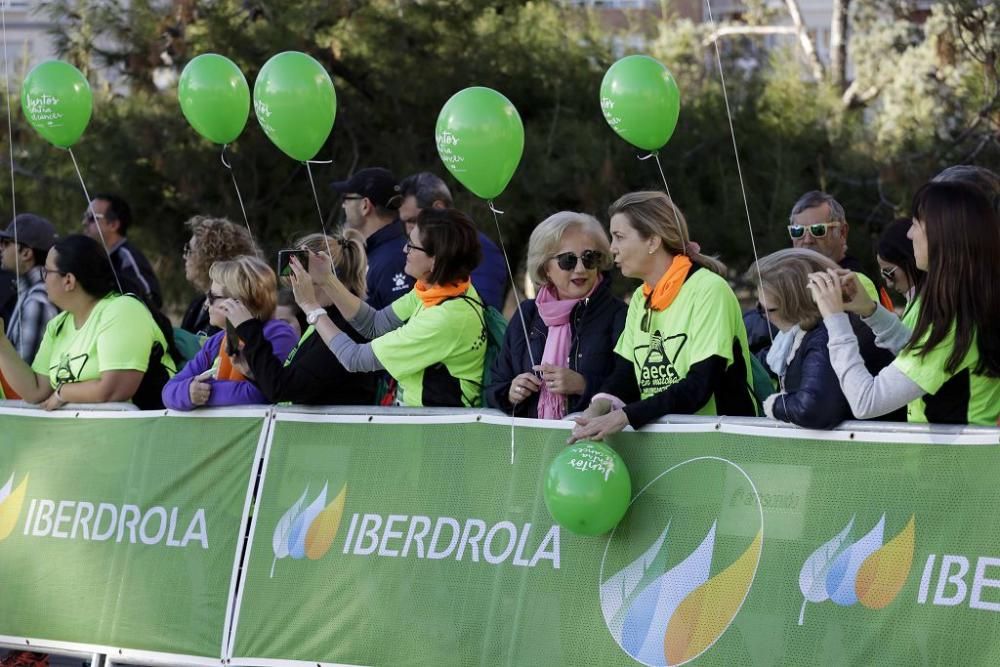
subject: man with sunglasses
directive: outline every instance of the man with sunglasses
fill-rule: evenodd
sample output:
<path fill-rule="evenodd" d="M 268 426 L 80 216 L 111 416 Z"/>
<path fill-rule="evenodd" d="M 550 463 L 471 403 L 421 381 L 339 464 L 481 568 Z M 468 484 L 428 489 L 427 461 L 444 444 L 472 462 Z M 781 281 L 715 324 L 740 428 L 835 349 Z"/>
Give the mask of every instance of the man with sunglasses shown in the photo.
<path fill-rule="evenodd" d="M 160 285 L 150 262 L 127 238 L 127 231 L 132 221 L 132 213 L 129 205 L 122 197 L 108 193 L 100 193 L 95 196 L 83 215 L 82 220 L 83 233 L 104 244 L 111 257 L 113 267 L 123 292 L 135 294 L 143 299 L 149 306 L 158 310 L 162 307 L 162 296 Z"/>
<path fill-rule="evenodd" d="M 47 324 L 59 312 L 48 298 L 43 271 L 47 254 L 57 238 L 56 230 L 48 220 L 30 213 L 23 213 L 16 216 L 5 231 L 0 231 L 0 267 L 15 273 L 19 284 L 18 297 L 6 328 L 6 335 L 21 358 L 31 365 L 36 354 Z"/>
<path fill-rule="evenodd" d="M 861 261 L 847 253 L 847 242 L 849 229 L 844 208 L 835 198 L 826 193 L 814 190 L 803 194 L 794 205 L 791 212 L 787 229 L 793 247 L 809 249 L 824 255 L 844 268 L 856 272 L 860 284 L 872 299 L 880 302 L 891 310 L 892 301 L 885 289 L 876 287 L 876 282 L 863 273 Z M 762 306 L 758 304 L 755 308 L 745 311 L 743 319 L 747 330 L 749 350 L 764 363 L 772 339 L 779 332 L 768 320 Z"/>

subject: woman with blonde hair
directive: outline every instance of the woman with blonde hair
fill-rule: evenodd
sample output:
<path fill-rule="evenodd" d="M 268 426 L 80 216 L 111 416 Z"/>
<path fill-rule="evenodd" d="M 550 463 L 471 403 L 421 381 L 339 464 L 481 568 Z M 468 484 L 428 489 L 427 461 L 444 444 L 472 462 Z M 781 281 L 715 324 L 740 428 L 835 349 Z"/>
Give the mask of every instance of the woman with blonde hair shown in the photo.
<path fill-rule="evenodd" d="M 243 356 L 253 374 L 255 384 L 271 403 L 287 402 L 310 405 L 369 405 L 373 403 L 376 383 L 374 374 L 348 372 L 316 332 L 317 313 L 313 313 L 298 343 L 286 359 L 275 354 L 260 322 L 251 318 L 233 322 L 240 339 L 245 342 Z M 347 291 L 359 299 L 365 297 L 367 264 L 363 235 L 356 230 L 346 229 L 342 234 L 326 237 L 318 233 L 300 238 L 293 244 L 294 248 L 308 251 L 313 255 L 325 257 L 328 250 L 333 253 L 333 263 L 336 274 Z M 366 341 L 341 315 L 325 291 L 316 288 L 317 305 L 355 342 Z"/>
<path fill-rule="evenodd" d="M 601 274 L 611 266 L 611 251 L 606 233 L 594 216 L 564 210 L 548 217 L 535 228 L 529 240 L 528 273 L 538 288 L 536 299 L 522 301 L 507 330 L 502 349 L 494 364 L 486 397 L 490 406 L 518 416 L 560 420 L 566 414 L 583 410 L 614 367 L 614 347 L 624 327 L 627 307 L 610 290 L 610 280 Z"/>
<path fill-rule="evenodd" d="M 763 404 L 764 414 L 770 418 L 793 423 L 806 428 L 829 429 L 852 417 L 851 410 L 832 367 L 827 347 L 828 335 L 822 316 L 808 289 L 809 275 L 817 271 L 838 270 L 837 264 L 820 253 L 804 248 L 792 248 L 778 251 L 762 258 L 748 272 L 757 285 L 759 299 L 768 321 L 779 330 L 767 355 L 768 366 L 779 379 L 781 391 L 768 397 Z M 874 373 L 892 362 L 893 354 L 877 347 L 870 330 L 855 316 L 851 323 L 857 333 L 865 366 Z M 901 414 L 893 414 L 892 418 L 906 418 Z"/>
<path fill-rule="evenodd" d="M 206 337 L 218 333 L 219 329 L 211 325 L 205 296 L 211 286 L 210 269 L 215 262 L 232 259 L 240 256 L 257 254 L 256 246 L 247 228 L 222 218 L 197 215 L 186 221 L 185 226 L 191 231 L 191 237 L 185 244 L 183 253 L 185 277 L 200 293 L 192 300 L 181 321 L 180 328 L 193 334 Z"/>
<path fill-rule="evenodd" d="M 719 261 L 701 254 L 699 246 L 691 242 L 686 221 L 676 204 L 662 192 L 650 191 L 626 194 L 610 206 L 611 251 L 624 276 L 643 280 L 631 299 L 624 330 L 615 348 L 618 358 L 614 370 L 581 418 L 577 418 L 571 441 L 582 439 L 601 439 L 629 425 L 636 429 L 667 414 L 736 415 L 754 416 L 756 412 L 745 330 L 737 298 L 724 277 L 725 267 Z"/>
<path fill-rule="evenodd" d="M 273 270 L 258 257 L 242 256 L 234 259 L 214 263 L 209 272 L 211 283 L 206 299 L 211 324 L 223 330 L 208 339 L 199 352 L 163 389 L 163 400 L 166 407 L 177 410 L 189 410 L 202 406 L 213 407 L 267 403 L 266 398 L 246 374 L 239 351 L 239 341 L 227 340 L 226 323 L 227 318 L 235 327 L 236 322 L 254 318 L 262 324 L 263 335 L 270 341 L 274 356 L 282 361 L 295 344 L 295 335 L 287 323 L 273 318 L 276 302 L 277 283 Z"/>

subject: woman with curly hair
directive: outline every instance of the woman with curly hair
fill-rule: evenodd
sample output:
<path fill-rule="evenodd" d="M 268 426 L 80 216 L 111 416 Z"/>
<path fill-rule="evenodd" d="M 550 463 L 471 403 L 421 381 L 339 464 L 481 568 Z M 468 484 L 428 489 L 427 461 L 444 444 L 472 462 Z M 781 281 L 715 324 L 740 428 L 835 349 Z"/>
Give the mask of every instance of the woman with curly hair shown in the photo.
<path fill-rule="evenodd" d="M 206 337 L 219 333 L 219 329 L 211 324 L 205 296 L 211 287 L 210 268 L 216 262 L 230 260 L 240 256 L 259 254 L 257 248 L 247 228 L 236 224 L 226 219 L 199 215 L 191 218 L 185 224 L 191 231 L 192 236 L 184 246 L 185 277 L 198 290 L 198 295 L 190 304 L 183 317 L 180 328 L 193 334 Z"/>

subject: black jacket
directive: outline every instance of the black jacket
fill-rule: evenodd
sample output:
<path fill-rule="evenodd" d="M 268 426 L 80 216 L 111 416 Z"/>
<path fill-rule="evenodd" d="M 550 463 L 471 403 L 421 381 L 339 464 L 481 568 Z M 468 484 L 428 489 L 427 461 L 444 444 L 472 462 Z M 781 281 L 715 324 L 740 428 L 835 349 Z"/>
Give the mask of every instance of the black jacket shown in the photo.
<path fill-rule="evenodd" d="M 203 335 L 209 337 L 219 332 L 220 329 L 211 324 L 209 318 L 209 314 L 205 306 L 206 296 L 202 294 L 191 301 L 181 321 L 180 328 L 196 335 Z"/>
<path fill-rule="evenodd" d="M 567 414 L 585 409 L 607 375 L 611 372 L 615 363 L 613 350 L 624 327 L 627 311 L 627 305 L 611 293 L 609 278 L 604 278 L 590 297 L 581 301 L 575 306 L 570 318 L 572 334 L 569 367 L 586 378 L 586 389 L 582 395 L 568 398 Z M 492 381 L 487 389 L 487 402 L 489 406 L 517 416 L 535 418 L 537 414 L 538 392 L 515 407 L 508 401 L 511 381 L 519 374 L 531 371 L 531 363 L 521 322 L 521 312 L 523 312 L 535 364 L 541 363 L 548 329 L 537 310 L 534 300 L 524 300 L 508 325 L 502 349 L 492 368 Z"/>
<path fill-rule="evenodd" d="M 784 381 L 785 397 L 776 399 L 773 405 L 773 414 L 776 419 L 790 422 L 805 428 L 820 429 L 832 429 L 845 420 L 852 419 L 853 415 L 829 360 L 828 333 L 823 322 L 807 332 L 786 370 Z M 876 346 L 873 332 L 856 315 L 849 315 L 859 345 L 859 349 L 868 371 L 874 375 L 893 361 L 892 353 Z M 886 421 L 906 421 L 905 408 L 881 418 Z"/>
<path fill-rule="evenodd" d="M 237 334 L 245 344 L 243 351 L 254 377 L 254 383 L 272 403 L 288 402 L 307 405 L 370 405 L 374 402 L 375 376 L 371 373 L 351 373 L 345 370 L 319 334 L 315 332 L 299 344 L 290 355 L 292 362 L 286 365 L 275 357 L 270 342 L 264 338 L 262 325 L 259 320 L 251 319 L 237 327 Z M 326 310 L 338 327 L 358 343 L 367 342 L 344 319 L 334 306 Z"/>

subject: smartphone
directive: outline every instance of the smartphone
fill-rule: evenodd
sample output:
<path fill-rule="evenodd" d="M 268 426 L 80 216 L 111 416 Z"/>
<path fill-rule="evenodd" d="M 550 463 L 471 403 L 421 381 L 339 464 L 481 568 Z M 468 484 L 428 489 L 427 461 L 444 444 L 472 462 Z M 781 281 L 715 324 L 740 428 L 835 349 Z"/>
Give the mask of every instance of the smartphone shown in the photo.
<path fill-rule="evenodd" d="M 292 271 L 289 262 L 292 256 L 297 257 L 300 263 L 306 271 L 309 267 L 309 254 L 307 250 L 285 249 L 278 252 L 278 277 L 287 277 L 291 275 Z"/>
<path fill-rule="evenodd" d="M 226 336 L 226 354 L 231 357 L 233 357 L 237 355 L 239 351 L 239 339 L 234 325 L 227 319 L 225 324 Z"/>

